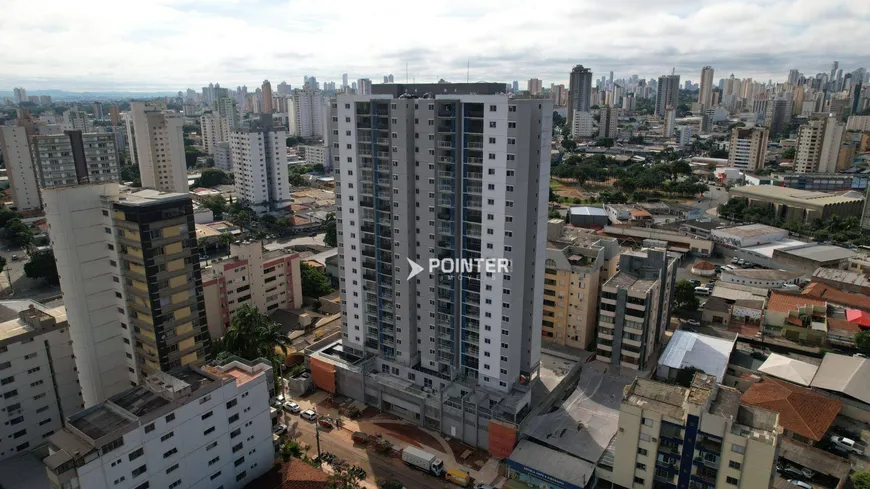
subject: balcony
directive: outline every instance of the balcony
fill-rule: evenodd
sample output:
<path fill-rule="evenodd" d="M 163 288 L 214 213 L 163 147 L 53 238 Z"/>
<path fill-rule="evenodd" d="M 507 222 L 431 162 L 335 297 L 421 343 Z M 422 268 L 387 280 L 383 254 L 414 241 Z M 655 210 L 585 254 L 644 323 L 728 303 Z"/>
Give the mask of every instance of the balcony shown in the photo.
<path fill-rule="evenodd" d="M 465 143 L 465 147 L 471 149 L 482 149 L 483 147 L 483 142 L 481 141 L 468 141 Z"/>
<path fill-rule="evenodd" d="M 453 141 L 451 141 L 439 140 L 437 143 L 437 147 L 442 148 L 449 149 L 453 149 L 455 145 L 454 145 Z"/>
<path fill-rule="evenodd" d="M 470 164 L 482 164 L 483 162 L 483 158 L 477 157 L 466 157 L 466 162 Z"/>
<path fill-rule="evenodd" d="M 482 193 L 482 185 L 476 185 L 466 184 L 465 187 L 464 192 L 468 194 L 477 195 L 481 195 Z"/>

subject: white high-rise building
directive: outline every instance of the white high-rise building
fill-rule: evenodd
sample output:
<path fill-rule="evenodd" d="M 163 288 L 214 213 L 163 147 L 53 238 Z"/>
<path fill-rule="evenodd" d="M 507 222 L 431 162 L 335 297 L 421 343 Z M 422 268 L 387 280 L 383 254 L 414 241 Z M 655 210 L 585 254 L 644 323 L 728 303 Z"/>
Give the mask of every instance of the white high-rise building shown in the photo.
<path fill-rule="evenodd" d="M 706 66 L 702 69 L 698 102 L 702 106 L 702 110 L 708 108 L 712 107 L 713 92 L 712 91 L 712 85 L 714 74 L 714 70 L 711 66 Z"/>
<path fill-rule="evenodd" d="M 678 142 L 678 146 L 683 147 L 688 147 L 691 143 L 691 130 L 689 126 L 680 126 L 678 129 L 678 136 L 677 140 Z"/>
<path fill-rule="evenodd" d="M 230 142 L 235 179 L 235 185 L 238 198 L 245 201 L 257 212 L 263 212 L 286 206 L 290 200 L 290 188 L 286 157 L 286 131 L 284 127 L 274 125 L 271 114 L 263 114 L 259 120 L 252 121 L 247 125 L 232 132 Z"/>
<path fill-rule="evenodd" d="M 49 438 L 49 455 L 43 461 L 51 487 L 94 489 L 149 489 L 160 488 L 183 489 L 241 489 L 271 469 L 275 459 L 269 403 L 273 374 L 269 364 L 235 360 L 225 364 L 200 368 L 188 366 L 151 375 L 141 386 L 130 388 L 94 406 L 71 415 L 64 428 Z"/>
<path fill-rule="evenodd" d="M 132 124 L 128 125 L 133 146 L 131 152 L 136 151 L 136 162 L 139 164 L 142 186 L 168 192 L 188 193 L 189 189 L 183 139 L 183 114 L 160 110 L 141 102 L 131 102 L 131 114 Z"/>
<path fill-rule="evenodd" d="M 675 118 L 676 120 L 676 112 L 675 108 L 670 108 L 665 111 L 664 116 L 665 121 L 664 132 L 664 137 L 673 137 L 675 133 L 676 126 Z"/>
<path fill-rule="evenodd" d="M 572 136 L 574 139 L 587 138 L 592 137 L 594 133 L 593 115 L 587 111 L 576 111 L 573 113 Z"/>
<path fill-rule="evenodd" d="M 226 172 L 233 172 L 232 157 L 232 153 L 229 141 L 223 141 L 216 144 L 214 155 L 215 164 L 215 168 L 219 169 Z"/>
<path fill-rule="evenodd" d="M 359 79 L 357 82 L 357 94 L 362 95 L 370 95 L 371 91 L 372 83 L 370 79 Z"/>
<path fill-rule="evenodd" d="M 50 309 L 34 301 L 24 300 L 0 302 L 9 319 L 0 323 L 0 410 L 5 412 L 4 423 L 0 425 L 0 461 L 43 446 L 46 438 L 62 427 L 64 419 L 84 407 L 75 367 L 68 325 L 63 307 Z"/>
<path fill-rule="evenodd" d="M 78 130 L 87 133 L 93 132 L 93 126 L 88 114 L 82 111 L 74 110 L 66 110 L 63 114 L 62 130 L 67 131 Z"/>
<path fill-rule="evenodd" d="M 669 108 L 676 109 L 679 103 L 680 75 L 673 74 L 660 76 L 658 80 L 656 99 L 655 114 L 663 118 Z"/>
<path fill-rule="evenodd" d="M 97 133 L 83 134 L 79 131 L 67 131 L 63 134 L 39 135 L 32 138 L 36 166 L 39 174 L 40 187 L 46 188 L 83 183 L 119 182 L 119 164 L 114 133 Z"/>
<path fill-rule="evenodd" d="M 13 98 L 15 103 L 18 104 L 28 101 L 28 97 L 25 88 L 17 87 L 13 89 Z"/>
<path fill-rule="evenodd" d="M 302 90 L 294 90 L 293 93 L 292 113 L 288 115 L 294 119 L 295 131 L 293 135 L 304 138 L 323 137 L 325 120 L 326 105 L 321 92 L 315 89 L 306 88 Z"/>
<path fill-rule="evenodd" d="M 26 126 L 0 126 L 0 149 L 3 155 L 10 187 L 10 193 L 13 203 L 19 211 L 27 211 L 38 210 L 42 207 L 36 167 L 33 161 Z"/>
<path fill-rule="evenodd" d="M 212 112 L 201 115 L 200 119 L 201 123 L 202 143 L 205 154 L 214 155 L 216 151 L 218 143 L 225 141 L 229 141 L 231 131 L 228 120 L 217 113 Z"/>
<path fill-rule="evenodd" d="M 743 169 L 752 172 L 764 167 L 765 158 L 767 149 L 768 137 L 769 131 L 762 127 L 755 127 L 753 128 L 734 128 L 730 139 L 729 150 L 728 166 Z"/>

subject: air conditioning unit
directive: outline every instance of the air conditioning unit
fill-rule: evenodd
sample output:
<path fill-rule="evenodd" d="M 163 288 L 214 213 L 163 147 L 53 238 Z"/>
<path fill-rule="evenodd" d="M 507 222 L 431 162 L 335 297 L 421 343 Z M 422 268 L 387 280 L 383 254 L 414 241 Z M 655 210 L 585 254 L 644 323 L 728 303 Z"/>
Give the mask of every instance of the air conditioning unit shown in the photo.
<path fill-rule="evenodd" d="M 657 441 L 657 438 L 653 438 L 650 440 L 654 443 L 657 443 L 658 439 Z"/>

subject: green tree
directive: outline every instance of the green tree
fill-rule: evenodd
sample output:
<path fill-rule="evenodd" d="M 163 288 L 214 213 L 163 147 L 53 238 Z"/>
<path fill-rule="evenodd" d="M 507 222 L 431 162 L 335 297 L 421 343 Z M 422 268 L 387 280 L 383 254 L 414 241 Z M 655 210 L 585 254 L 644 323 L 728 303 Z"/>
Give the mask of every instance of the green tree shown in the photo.
<path fill-rule="evenodd" d="M 870 472 L 864 471 L 856 472 L 852 474 L 851 478 L 855 489 L 870 489 Z"/>
<path fill-rule="evenodd" d="M 286 139 L 286 146 L 288 147 L 292 147 L 296 146 L 300 143 L 299 142 L 297 138 L 293 136 L 288 136 Z"/>
<path fill-rule="evenodd" d="M 187 168 L 191 168 L 195 166 L 199 157 L 205 155 L 200 150 L 194 147 L 189 147 L 185 147 L 185 156 L 186 164 Z"/>
<path fill-rule="evenodd" d="M 337 247 L 337 234 L 335 214 L 330 212 L 327 216 L 324 226 L 325 232 L 324 240 L 325 244 L 331 247 Z"/>
<path fill-rule="evenodd" d="M 5 227 L 8 222 L 16 218 L 20 219 L 20 215 L 16 212 L 3 206 L 0 210 L 0 227 Z"/>
<path fill-rule="evenodd" d="M 196 185 L 200 187 L 213 187 L 219 185 L 226 184 L 231 182 L 231 178 L 228 174 L 221 170 L 212 168 L 209 168 L 202 171 L 199 179 Z"/>
<path fill-rule="evenodd" d="M 24 266 L 25 275 L 30 278 L 41 278 L 47 283 L 51 285 L 58 285 L 59 279 L 56 262 L 53 252 L 49 250 L 47 251 L 41 251 L 31 254 L 30 259 Z"/>
<path fill-rule="evenodd" d="M 854 340 L 855 344 L 858 349 L 865 353 L 870 353 L 870 330 L 863 330 L 855 333 Z"/>
<path fill-rule="evenodd" d="M 358 476 L 350 471 L 350 468 L 345 461 L 340 463 L 333 464 L 333 473 L 329 475 L 327 484 L 332 489 L 361 489 L 361 487 Z"/>
<path fill-rule="evenodd" d="M 130 186 L 137 187 L 141 187 L 141 181 L 140 170 L 138 165 L 125 165 L 121 167 L 120 173 L 120 177 L 123 182 L 132 182 Z"/>
<path fill-rule="evenodd" d="M 299 187 L 307 185 L 307 181 L 304 176 L 298 173 L 292 173 L 289 177 L 289 182 L 292 186 Z"/>
<path fill-rule="evenodd" d="M 568 138 L 566 138 L 561 141 L 562 146 L 566 151 L 570 152 L 574 152 L 577 148 L 577 144 L 575 140 Z"/>
<path fill-rule="evenodd" d="M 219 352 L 218 356 L 235 355 L 248 360 L 263 358 L 269 360 L 273 367 L 273 372 L 280 372 L 280 364 L 286 356 L 290 345 L 290 338 L 282 332 L 279 324 L 250 304 L 245 304 L 236 310 L 231 320 L 229 328 L 223 338 L 218 342 L 218 346 L 212 348 L 212 352 Z M 279 386 L 280 375 L 274 375 L 276 390 Z"/>
<path fill-rule="evenodd" d="M 2 256 L 0 256 L 0 273 L 2 273 L 6 266 L 7 262 L 6 258 Z"/>
<path fill-rule="evenodd" d="M 219 242 L 221 246 L 226 247 L 227 251 L 227 255 L 229 256 L 231 248 L 230 245 L 235 242 L 235 238 L 229 231 L 224 231 L 219 234 L 218 238 L 218 242 Z"/>
<path fill-rule="evenodd" d="M 228 207 L 226 201 L 222 195 L 214 195 L 201 198 L 199 201 L 200 205 L 212 211 L 214 215 L 215 219 L 222 219 L 225 212 L 227 212 Z"/>
<path fill-rule="evenodd" d="M 595 142 L 595 146 L 603 146 L 609 148 L 613 146 L 615 141 L 611 138 L 600 138 Z"/>
<path fill-rule="evenodd" d="M 784 159 L 789 160 L 793 160 L 796 154 L 796 150 L 793 146 L 788 148 L 784 149 L 781 154 L 781 158 Z"/>
<path fill-rule="evenodd" d="M 686 311 L 692 311 L 697 310 L 699 303 L 698 299 L 694 292 L 694 285 L 690 282 L 686 280 L 681 280 L 676 283 L 674 291 L 674 303 L 678 309 Z"/>
<path fill-rule="evenodd" d="M 316 298 L 331 293 L 333 289 L 325 272 L 321 269 L 310 265 L 306 263 L 301 263 L 301 283 L 303 296 Z"/>
<path fill-rule="evenodd" d="M 288 462 L 292 458 L 302 458 L 303 452 L 301 447 L 298 442 L 292 440 L 285 443 L 281 448 L 279 453 L 281 457 L 284 462 Z"/>
<path fill-rule="evenodd" d="M 727 151 L 723 149 L 714 149 L 716 150 L 711 150 L 709 153 L 709 158 L 727 159 L 729 155 L 728 151 Z"/>
<path fill-rule="evenodd" d="M 33 242 L 33 231 L 19 218 L 13 218 L 6 223 L 5 230 L 5 237 L 13 244 L 20 247 L 27 247 Z"/>

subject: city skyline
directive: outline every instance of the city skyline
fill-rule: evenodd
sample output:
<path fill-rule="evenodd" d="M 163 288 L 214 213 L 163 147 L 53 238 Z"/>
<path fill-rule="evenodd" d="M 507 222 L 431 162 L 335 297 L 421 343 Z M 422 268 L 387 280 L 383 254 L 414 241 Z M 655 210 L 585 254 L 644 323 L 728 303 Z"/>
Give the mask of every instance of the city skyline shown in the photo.
<path fill-rule="evenodd" d="M 524 5 L 487 2 L 470 7 L 453 2 L 440 3 L 430 14 L 432 20 L 421 26 L 394 24 L 393 35 L 370 39 L 365 43 L 346 42 L 369 19 L 380 19 L 383 12 L 401 11 L 400 5 L 342 4 L 287 3 L 264 0 L 242 6 L 231 0 L 188 1 L 166 0 L 134 12 L 127 6 L 91 0 L 71 14 L 62 2 L 48 2 L 38 18 L 28 15 L 32 5 L 15 0 L 3 8 L 13 22 L 0 21 L 0 37 L 9 48 L 0 53 L 0 87 L 24 86 L 30 89 L 177 91 L 219 79 L 223 86 L 254 85 L 255 80 L 298 80 L 308 73 L 324 80 L 341 81 L 341 75 L 377 80 L 392 73 L 398 81 L 410 80 L 490 81 L 507 82 L 538 77 L 547 83 L 567 84 L 570 68 L 581 62 L 597 75 L 614 71 L 617 79 L 635 74 L 648 79 L 675 71 L 696 82 L 704 65 L 712 65 L 718 74 L 786 81 L 790 69 L 797 69 L 809 76 L 828 71 L 833 58 L 848 72 L 866 63 L 859 46 L 845 36 L 869 27 L 867 6 L 853 0 L 841 0 L 826 5 L 797 1 L 775 4 L 759 1 L 743 6 L 739 17 L 725 12 L 725 6 L 674 0 L 652 17 L 646 16 L 636 0 L 619 0 L 616 5 L 598 5 L 586 1 L 570 5 L 564 16 L 528 21 Z M 580 19 L 599 18 L 616 8 L 625 13 L 618 18 L 584 27 L 585 37 L 582 47 L 571 35 Z M 190 49 L 204 44 L 212 46 L 191 60 Z M 446 22 L 459 36 L 438 36 Z M 284 22 L 294 12 L 315 12 Z M 257 39 L 257 49 L 252 51 L 250 44 L 239 39 Z"/>

